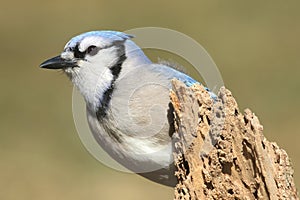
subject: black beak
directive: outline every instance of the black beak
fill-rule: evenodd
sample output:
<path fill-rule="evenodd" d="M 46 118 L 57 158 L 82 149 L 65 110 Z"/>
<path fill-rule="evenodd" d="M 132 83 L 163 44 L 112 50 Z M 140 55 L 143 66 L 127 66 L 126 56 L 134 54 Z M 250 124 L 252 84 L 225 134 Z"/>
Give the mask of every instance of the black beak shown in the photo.
<path fill-rule="evenodd" d="M 72 67 L 77 67 L 77 62 L 73 60 L 67 60 L 60 57 L 62 56 L 58 56 L 54 57 L 45 61 L 46 62 L 41 63 L 40 66 L 41 68 L 52 69 L 61 69 L 70 67 L 74 68 Z"/>

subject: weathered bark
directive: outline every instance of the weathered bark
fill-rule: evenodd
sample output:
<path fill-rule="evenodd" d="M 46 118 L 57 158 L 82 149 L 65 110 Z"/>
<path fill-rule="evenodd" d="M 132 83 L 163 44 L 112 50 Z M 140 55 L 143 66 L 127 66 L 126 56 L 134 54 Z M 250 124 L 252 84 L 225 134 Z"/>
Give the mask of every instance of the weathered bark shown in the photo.
<path fill-rule="evenodd" d="M 298 199 L 297 192 L 293 179 L 293 170 L 287 154 L 284 150 L 279 148 L 277 144 L 272 142 L 267 141 L 262 132 L 263 128 L 258 119 L 249 109 L 245 110 L 244 114 L 240 113 L 236 102 L 230 91 L 224 88 L 220 89 L 217 100 L 212 100 L 211 96 L 202 86 L 198 84 L 188 88 L 182 83 L 173 79 L 173 89 L 170 94 L 174 109 L 176 133 L 173 135 L 174 143 L 174 154 L 175 164 L 177 168 L 176 175 L 179 182 L 175 188 L 175 199 L 289 199 Z"/>

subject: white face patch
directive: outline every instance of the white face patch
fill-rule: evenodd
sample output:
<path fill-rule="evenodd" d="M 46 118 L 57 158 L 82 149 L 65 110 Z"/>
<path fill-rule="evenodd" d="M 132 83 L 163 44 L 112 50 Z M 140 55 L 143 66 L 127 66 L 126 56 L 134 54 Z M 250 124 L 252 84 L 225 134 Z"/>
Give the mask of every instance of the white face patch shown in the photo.
<path fill-rule="evenodd" d="M 71 79 L 74 77 L 72 77 L 75 72 L 74 69 L 70 68 L 65 68 L 64 71 Z"/>
<path fill-rule="evenodd" d="M 88 37 L 83 39 L 80 43 L 78 47 L 79 51 L 83 52 L 86 51 L 87 48 L 92 45 L 97 47 L 101 47 L 101 38 L 93 36 L 94 37 Z"/>
<path fill-rule="evenodd" d="M 61 54 L 61 58 L 68 60 L 70 60 L 74 58 L 74 56 L 73 52 L 67 51 L 66 52 L 62 52 Z"/>
<path fill-rule="evenodd" d="M 95 112 L 100 105 L 104 94 L 111 86 L 115 78 L 111 68 L 119 62 L 121 55 L 120 51 L 124 48 L 123 42 L 130 37 L 122 33 L 118 33 L 109 31 L 105 31 L 101 32 L 92 32 L 77 36 L 65 45 L 65 51 L 61 54 L 61 58 L 74 61 L 78 67 L 68 68 L 64 69 L 64 70 L 74 84 L 79 90 L 84 97 L 88 105 L 89 105 Z M 91 52 L 91 48 L 96 48 L 95 52 Z"/>

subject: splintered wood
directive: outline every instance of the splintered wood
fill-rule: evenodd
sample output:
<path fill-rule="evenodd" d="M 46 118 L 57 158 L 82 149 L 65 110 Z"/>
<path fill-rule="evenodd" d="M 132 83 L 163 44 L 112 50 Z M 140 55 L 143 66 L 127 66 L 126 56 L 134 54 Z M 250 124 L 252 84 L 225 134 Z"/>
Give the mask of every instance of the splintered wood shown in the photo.
<path fill-rule="evenodd" d="M 175 132 L 173 136 L 174 146 L 174 157 L 178 182 L 175 188 L 175 199 L 249 199 L 298 199 L 296 189 L 293 178 L 293 170 L 287 154 L 284 150 L 279 148 L 277 144 L 272 142 L 267 141 L 262 132 L 263 128 L 258 119 L 249 109 L 245 109 L 244 113 L 240 113 L 237 103 L 229 90 L 221 88 L 217 98 L 213 100 L 203 86 L 196 84 L 191 87 L 187 87 L 181 82 L 177 80 L 172 80 L 173 88 L 170 95 L 174 109 L 175 121 Z"/>

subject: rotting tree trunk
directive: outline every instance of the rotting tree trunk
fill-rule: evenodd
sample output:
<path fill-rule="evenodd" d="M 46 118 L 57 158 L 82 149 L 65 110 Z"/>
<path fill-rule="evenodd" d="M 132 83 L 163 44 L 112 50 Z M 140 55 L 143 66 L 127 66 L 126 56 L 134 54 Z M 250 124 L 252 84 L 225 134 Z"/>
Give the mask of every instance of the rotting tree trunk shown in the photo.
<path fill-rule="evenodd" d="M 175 134 L 173 135 L 174 145 L 174 158 L 177 169 L 176 174 L 179 182 L 175 188 L 175 199 L 269 199 L 299 199 L 293 178 L 293 170 L 287 154 L 284 150 L 279 148 L 277 144 L 272 142 L 267 141 L 262 132 L 263 128 L 258 119 L 249 109 L 245 110 L 244 114 L 240 113 L 237 104 L 230 91 L 224 88 L 220 89 L 217 100 L 213 100 L 203 86 L 197 84 L 191 87 L 187 87 L 179 81 L 172 80 L 173 88 L 170 95 L 174 109 L 175 121 Z"/>

